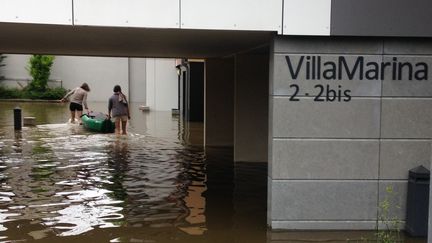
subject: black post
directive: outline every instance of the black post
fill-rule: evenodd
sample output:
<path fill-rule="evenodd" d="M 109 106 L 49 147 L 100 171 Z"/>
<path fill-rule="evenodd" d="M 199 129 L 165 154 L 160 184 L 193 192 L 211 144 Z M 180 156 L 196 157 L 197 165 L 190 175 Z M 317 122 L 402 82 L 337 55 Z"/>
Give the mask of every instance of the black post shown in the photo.
<path fill-rule="evenodd" d="M 17 130 L 21 130 L 22 128 L 22 113 L 21 108 L 17 107 L 15 108 L 14 109 L 14 129 Z"/>

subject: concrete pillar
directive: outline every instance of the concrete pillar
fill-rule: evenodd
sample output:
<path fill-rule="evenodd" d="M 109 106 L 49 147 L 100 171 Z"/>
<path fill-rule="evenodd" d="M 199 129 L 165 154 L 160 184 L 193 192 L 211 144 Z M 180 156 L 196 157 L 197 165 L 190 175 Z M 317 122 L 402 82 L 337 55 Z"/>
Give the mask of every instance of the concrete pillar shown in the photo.
<path fill-rule="evenodd" d="M 430 190 L 429 195 L 429 216 L 428 233 L 428 238 L 427 236 L 428 243 L 432 243 L 432 187 L 430 184 L 429 186 Z M 430 168 L 432 168 L 432 158 L 431 156 L 430 163 Z M 432 152 L 431 155 L 432 157 Z"/>
<path fill-rule="evenodd" d="M 217 58 L 206 60 L 205 67 L 205 114 L 204 137 L 206 146 L 233 146 L 234 120 L 234 58 Z"/>
<path fill-rule="evenodd" d="M 150 107 L 150 110 L 155 111 L 171 111 L 172 108 L 178 108 L 178 79 L 177 72 L 175 66 L 175 59 L 146 58 L 146 78 L 145 76 L 146 84 L 146 96 L 145 94 L 146 101 L 146 105 Z"/>
<path fill-rule="evenodd" d="M 268 111 L 269 77 L 269 61 L 268 54 L 254 54 L 240 54 L 235 57 L 235 80 L 234 113 L 234 161 L 261 162 L 266 162 L 268 158 Z"/>
<path fill-rule="evenodd" d="M 186 116 L 188 121 L 197 122 L 203 122 L 204 120 L 204 81 L 205 77 L 204 64 L 203 62 L 196 62 L 192 61 L 194 62 L 189 62 L 189 76 L 187 88 L 186 93 L 188 101 L 187 105 L 187 109 L 188 115 Z"/>
<path fill-rule="evenodd" d="M 129 100 L 132 102 L 138 102 L 145 105 L 146 99 L 146 59 L 142 58 L 129 58 Z"/>

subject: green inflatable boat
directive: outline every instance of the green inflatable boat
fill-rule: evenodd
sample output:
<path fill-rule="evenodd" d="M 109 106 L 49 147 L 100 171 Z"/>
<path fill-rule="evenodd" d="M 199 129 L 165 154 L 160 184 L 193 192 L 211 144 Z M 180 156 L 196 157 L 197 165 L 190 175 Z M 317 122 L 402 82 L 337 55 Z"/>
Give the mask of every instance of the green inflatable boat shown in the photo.
<path fill-rule="evenodd" d="M 89 114 L 85 114 L 81 117 L 84 128 L 91 131 L 102 133 L 113 133 L 115 130 L 115 124 L 109 119 L 107 119 L 107 116 L 101 112 L 90 112 Z"/>

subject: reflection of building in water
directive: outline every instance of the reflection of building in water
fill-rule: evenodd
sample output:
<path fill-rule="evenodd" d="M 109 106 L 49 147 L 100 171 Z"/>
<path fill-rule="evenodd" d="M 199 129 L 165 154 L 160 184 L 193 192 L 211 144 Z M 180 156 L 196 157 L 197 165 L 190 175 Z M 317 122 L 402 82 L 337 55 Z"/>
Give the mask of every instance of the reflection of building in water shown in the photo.
<path fill-rule="evenodd" d="M 196 235 L 202 234 L 205 229 L 204 225 L 205 221 L 204 213 L 205 201 L 201 194 L 206 189 L 204 184 L 205 178 L 202 151 L 191 151 L 165 141 L 160 141 L 147 136 L 146 139 L 120 138 L 109 146 L 108 165 L 110 169 L 109 181 L 112 182 L 104 187 L 111 191 L 110 195 L 116 199 L 124 201 L 123 206 L 124 222 L 129 226 L 136 227 L 149 226 L 153 228 L 159 228 L 176 227 L 189 234 Z"/>
<path fill-rule="evenodd" d="M 185 208 L 189 210 L 186 218 L 184 219 L 187 224 L 178 228 L 190 235 L 201 235 L 207 230 L 205 225 L 206 221 L 205 211 L 206 207 L 206 202 L 203 193 L 207 190 L 205 182 L 206 182 L 205 163 L 203 156 L 199 153 L 186 150 L 184 150 L 187 156 L 182 158 L 184 165 L 186 169 L 184 175 L 188 179 L 188 183 L 187 192 L 183 200 L 185 204 Z"/>
<path fill-rule="evenodd" d="M 182 227 L 178 227 L 183 231 L 191 235 L 202 235 L 206 229 L 205 226 L 205 222 L 206 220 L 204 212 L 205 208 L 205 200 L 202 194 L 206 189 L 204 183 L 200 182 L 196 182 L 198 183 L 189 186 L 188 190 L 187 195 L 184 199 L 186 208 L 189 210 L 189 213 L 185 220 L 189 225 Z"/>
<path fill-rule="evenodd" d="M 128 145 L 127 141 L 120 141 L 118 138 L 117 140 L 108 145 L 109 154 L 108 161 L 108 166 L 111 170 L 111 174 L 110 183 L 106 184 L 106 188 L 111 191 L 110 195 L 115 199 L 124 201 L 127 197 L 127 192 L 123 185 L 123 181 L 125 180 L 125 174 L 128 169 Z"/>

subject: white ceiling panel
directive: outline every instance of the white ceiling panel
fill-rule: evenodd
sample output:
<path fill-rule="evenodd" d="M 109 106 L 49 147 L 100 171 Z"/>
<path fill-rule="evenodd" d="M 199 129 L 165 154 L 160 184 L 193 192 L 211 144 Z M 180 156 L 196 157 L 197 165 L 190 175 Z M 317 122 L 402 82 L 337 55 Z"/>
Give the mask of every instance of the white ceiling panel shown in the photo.
<path fill-rule="evenodd" d="M 24 23 L 47 24 L 53 24 L 68 25 L 72 24 L 72 0 L 0 0 L 0 22 Z"/>
<path fill-rule="evenodd" d="M 179 0 L 74 0 L 74 25 L 106 26 L 137 27 L 160 28 L 179 28 Z"/>
<path fill-rule="evenodd" d="M 315 35 L 326 36 L 330 35 L 331 2 L 331 0 L 284 0 L 284 18 L 283 35 Z"/>
<path fill-rule="evenodd" d="M 181 28 L 196 29 L 210 29 L 233 30 L 252 30 L 275 31 L 281 32 L 282 28 L 282 0 L 209 0 L 181 0 Z"/>

